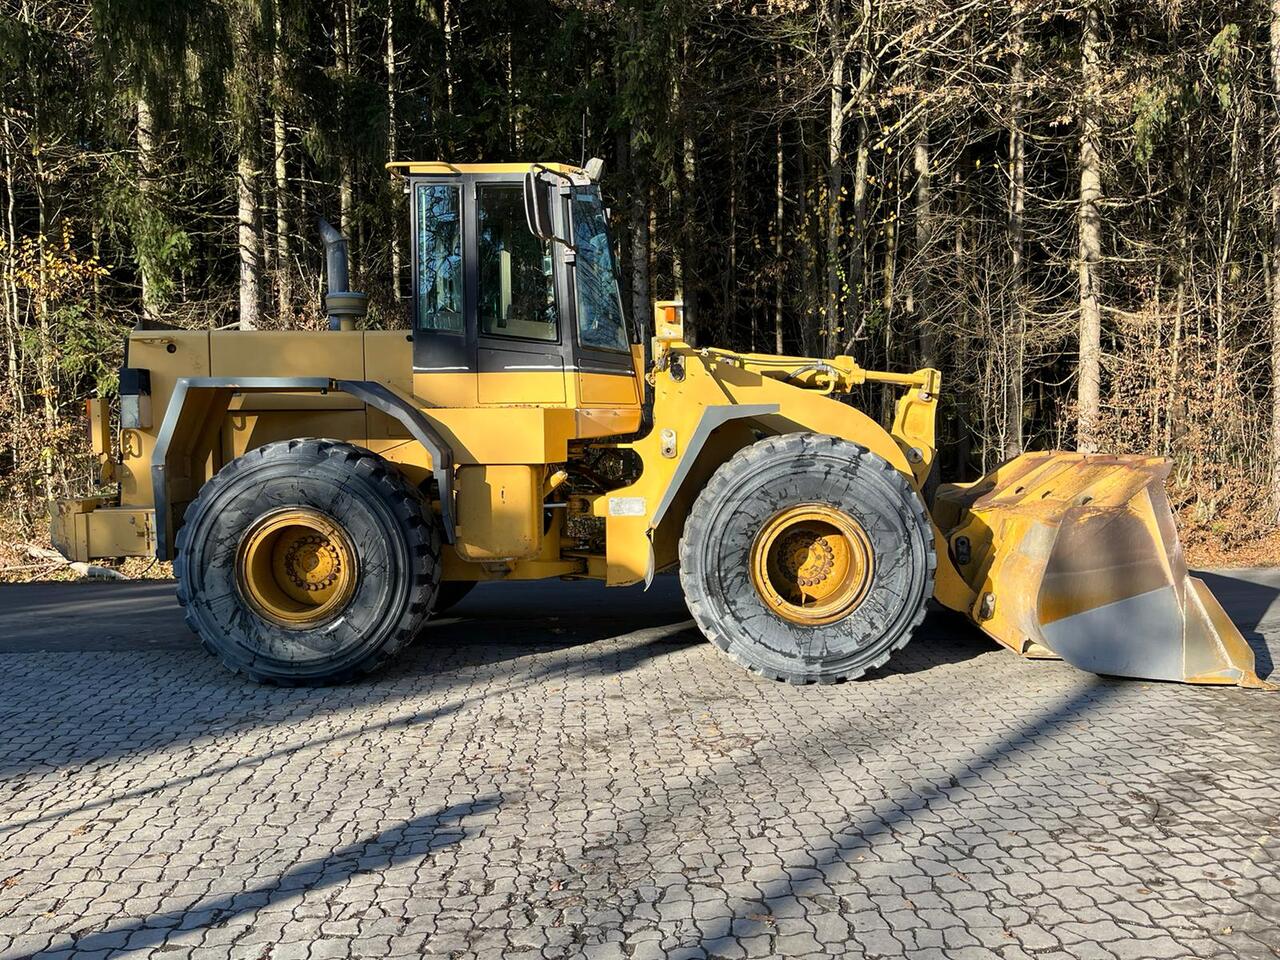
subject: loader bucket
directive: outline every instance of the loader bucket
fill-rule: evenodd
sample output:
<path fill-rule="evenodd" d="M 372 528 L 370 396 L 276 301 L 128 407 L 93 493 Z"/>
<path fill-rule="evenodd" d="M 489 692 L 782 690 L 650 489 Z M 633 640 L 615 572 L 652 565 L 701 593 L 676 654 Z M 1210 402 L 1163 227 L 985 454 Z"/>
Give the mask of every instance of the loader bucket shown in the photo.
<path fill-rule="evenodd" d="M 941 486 L 935 502 L 935 519 L 944 531 L 956 566 L 976 595 L 968 616 L 994 639 L 1027 657 L 1056 657 L 1095 674 L 1276 689 L 1256 676 L 1252 650 L 1204 583 L 1189 575 L 1164 487 L 1171 463 L 1163 458 L 1050 452 L 1023 454 L 973 484 Z"/>

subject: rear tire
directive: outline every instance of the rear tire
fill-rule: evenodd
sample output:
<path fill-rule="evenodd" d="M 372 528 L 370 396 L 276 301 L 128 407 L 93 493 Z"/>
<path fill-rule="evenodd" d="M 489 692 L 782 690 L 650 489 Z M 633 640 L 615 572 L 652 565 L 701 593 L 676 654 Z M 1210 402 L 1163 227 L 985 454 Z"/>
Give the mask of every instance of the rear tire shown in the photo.
<path fill-rule="evenodd" d="M 377 669 L 411 641 L 431 611 L 439 585 L 441 545 L 438 524 L 422 496 L 392 465 L 366 450 L 335 440 L 307 439 L 270 443 L 231 462 L 203 487 L 186 512 L 176 545 L 175 572 L 187 624 L 226 666 L 257 681 L 288 685 L 315 685 L 346 681 Z"/>
<path fill-rule="evenodd" d="M 717 470 L 692 507 L 680 546 L 681 579 L 690 611 L 704 634 L 735 661 L 768 677 L 793 683 L 832 682 L 854 678 L 885 663 L 893 652 L 905 645 L 924 615 L 936 564 L 932 529 L 919 495 L 889 462 L 857 444 L 825 435 L 796 433 L 767 438 L 741 450 Z"/>

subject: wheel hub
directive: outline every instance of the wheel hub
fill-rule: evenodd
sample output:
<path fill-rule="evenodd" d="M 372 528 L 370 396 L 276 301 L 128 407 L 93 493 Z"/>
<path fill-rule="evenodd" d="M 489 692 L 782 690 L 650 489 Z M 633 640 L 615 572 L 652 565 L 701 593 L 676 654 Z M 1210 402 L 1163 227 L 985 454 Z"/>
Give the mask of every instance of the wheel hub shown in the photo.
<path fill-rule="evenodd" d="M 286 508 L 263 516 L 248 529 L 241 540 L 237 554 L 236 581 L 242 597 L 263 618 L 280 625 L 303 628 L 329 621 L 341 613 L 354 592 L 357 579 L 356 554 L 344 529 L 324 514 L 309 508 Z"/>
<path fill-rule="evenodd" d="M 832 623 L 849 615 L 863 601 L 875 570 L 870 543 L 860 523 L 850 515 L 824 504 L 803 504 L 784 509 L 765 523 L 752 545 L 750 565 L 753 585 L 769 609 L 790 622 L 810 626 Z"/>
<path fill-rule="evenodd" d="M 309 592 L 318 592 L 333 586 L 342 574 L 342 559 L 339 550 L 324 535 L 310 534 L 295 539 L 288 547 L 283 560 L 283 565 L 287 575 L 295 586 Z"/>

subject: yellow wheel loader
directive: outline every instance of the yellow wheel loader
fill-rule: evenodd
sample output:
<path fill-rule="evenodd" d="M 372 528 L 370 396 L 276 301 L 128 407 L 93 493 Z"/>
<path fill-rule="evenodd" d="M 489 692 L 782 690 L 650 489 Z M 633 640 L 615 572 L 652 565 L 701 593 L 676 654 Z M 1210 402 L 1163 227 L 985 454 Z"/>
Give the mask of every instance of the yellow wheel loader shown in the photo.
<path fill-rule="evenodd" d="M 287 684 L 336 682 L 375 670 L 477 581 L 556 578 L 634 585 L 677 566 L 692 615 L 704 634 L 735 661 L 767 677 L 802 684 L 862 676 L 908 642 L 930 599 L 966 615 L 1001 644 L 1026 657 L 1059 657 L 1097 674 L 1260 687 L 1250 648 L 1201 581 L 1189 577 L 1162 486 L 1169 466 L 1156 458 L 1027 453 L 973 484 L 932 486 L 940 374 L 865 371 L 854 359 L 756 355 L 687 344 L 679 302 L 656 303 L 648 358 L 622 305 L 596 161 L 585 168 L 554 164 L 393 163 L 410 201 L 414 318 L 411 331 L 355 330 L 365 299 L 347 289 L 345 241 L 327 225 L 330 332 L 189 331 L 142 324 L 130 334 L 121 378 L 118 434 L 104 400 L 89 401 L 90 425 L 105 480 L 119 483 L 119 498 L 64 501 L 54 506 L 53 539 L 72 560 L 139 554 L 173 560 L 188 624 L 227 666 L 257 680 Z M 883 426 L 842 398 L 868 382 L 898 391 L 893 422 Z"/>

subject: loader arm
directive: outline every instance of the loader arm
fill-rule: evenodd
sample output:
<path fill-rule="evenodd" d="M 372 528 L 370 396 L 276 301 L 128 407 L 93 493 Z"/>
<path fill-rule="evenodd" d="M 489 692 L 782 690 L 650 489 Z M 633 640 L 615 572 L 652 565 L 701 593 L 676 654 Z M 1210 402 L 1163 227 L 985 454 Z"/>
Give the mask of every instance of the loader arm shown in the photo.
<path fill-rule="evenodd" d="M 846 439 L 885 459 L 920 495 L 935 459 L 935 422 L 940 375 L 932 368 L 905 374 L 865 371 L 851 358 L 777 357 L 690 346 L 675 340 L 658 342 L 648 379 L 654 390 L 653 428 L 644 438 L 618 446 L 638 453 L 644 466 L 638 481 L 592 500 L 590 511 L 607 522 L 607 583 L 619 585 L 650 580 L 655 572 L 675 566 L 678 546 L 693 500 L 715 470 L 735 453 L 762 437 L 809 432 Z M 895 405 L 895 419 L 888 429 L 836 396 L 870 381 L 904 388 Z M 938 553 L 934 588 L 956 605 L 967 606 L 974 596 L 947 556 L 945 539 L 935 525 L 933 534 Z"/>

